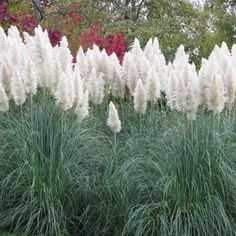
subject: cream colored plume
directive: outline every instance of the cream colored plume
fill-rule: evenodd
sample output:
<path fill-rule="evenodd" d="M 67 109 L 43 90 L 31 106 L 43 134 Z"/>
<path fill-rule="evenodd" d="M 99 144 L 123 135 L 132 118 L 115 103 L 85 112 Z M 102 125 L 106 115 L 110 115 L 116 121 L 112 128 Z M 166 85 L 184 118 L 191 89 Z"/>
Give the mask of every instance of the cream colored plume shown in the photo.
<path fill-rule="evenodd" d="M 9 106 L 8 97 L 2 85 L 0 83 L 0 111 L 5 112 L 9 109 Z"/>
<path fill-rule="evenodd" d="M 125 90 L 125 82 L 122 77 L 121 74 L 120 68 L 118 67 L 119 68 L 114 68 L 113 71 L 110 83 L 110 86 L 113 96 L 117 97 L 124 98 Z"/>
<path fill-rule="evenodd" d="M 107 120 L 107 124 L 111 129 L 113 133 L 119 133 L 121 130 L 121 122 L 120 122 L 117 110 L 115 106 L 111 101 L 109 104 L 109 115 Z"/>
<path fill-rule="evenodd" d="M 227 94 L 229 108 L 232 108 L 232 104 L 233 106 L 235 101 L 236 83 L 236 74 L 234 69 L 231 63 L 229 63 L 227 71 L 224 77 L 224 79 L 226 87 L 226 96 Z"/>
<path fill-rule="evenodd" d="M 34 95 L 37 93 L 37 80 L 36 69 L 34 64 L 29 58 L 27 63 L 24 74 L 24 76 L 23 80 L 25 88 L 25 92 Z"/>
<path fill-rule="evenodd" d="M 146 112 L 147 104 L 147 100 L 145 90 L 141 79 L 139 79 L 136 86 L 134 93 L 134 107 L 136 112 L 144 114 Z"/>
<path fill-rule="evenodd" d="M 193 87 L 192 88 L 192 84 L 190 81 L 187 83 L 186 90 L 186 104 L 184 108 L 184 112 L 187 116 L 188 119 L 193 120 L 197 117 L 196 116 L 198 108 L 198 102 L 199 100 L 197 96 L 199 95 L 197 94 L 196 94 Z"/>
<path fill-rule="evenodd" d="M 12 82 L 11 87 L 12 96 L 16 104 L 17 105 L 21 105 L 25 102 L 26 98 L 26 95 L 24 86 L 23 81 L 17 69 L 15 68 L 13 72 L 13 75 L 11 79 Z"/>
<path fill-rule="evenodd" d="M 81 94 L 81 95 L 78 101 L 78 105 L 76 109 L 76 114 L 77 112 L 78 117 L 81 121 L 87 117 L 89 116 L 89 103 L 88 90 L 86 90 L 85 93 Z"/>
<path fill-rule="evenodd" d="M 139 78 L 138 76 L 138 72 L 135 64 L 133 63 L 132 63 L 129 68 L 128 71 L 127 78 L 126 76 L 127 84 L 127 85 L 132 96 L 134 93 L 134 92 L 137 82 Z"/>
<path fill-rule="evenodd" d="M 0 69 L 0 82 L 2 85 L 8 97 L 10 97 L 11 93 L 11 74 L 7 65 L 5 64 L 7 63 L 3 63 Z"/>
<path fill-rule="evenodd" d="M 171 110 L 176 109 L 177 92 L 177 87 L 178 83 L 177 76 L 172 68 L 169 75 L 166 88 L 166 92 L 167 106 L 170 107 Z"/>
<path fill-rule="evenodd" d="M 146 89 L 147 101 L 151 101 L 156 102 L 157 100 L 160 96 L 160 84 L 158 76 L 153 66 L 152 68 L 150 68 L 146 82 L 145 89 Z"/>
<path fill-rule="evenodd" d="M 210 87 L 206 90 L 206 95 L 205 93 L 206 98 L 206 102 L 208 109 L 208 110 L 212 110 L 214 113 L 218 113 L 222 111 L 224 109 L 224 105 L 226 101 L 225 94 L 224 84 L 221 75 L 217 74 L 214 74 L 211 79 Z"/>
<path fill-rule="evenodd" d="M 96 105 L 101 104 L 103 102 L 104 94 L 104 82 L 101 75 L 97 76 L 95 70 L 96 69 L 92 69 L 92 70 L 89 76 L 88 86 L 89 96 L 90 101 Z"/>
<path fill-rule="evenodd" d="M 186 88 L 185 83 L 183 77 L 179 76 L 181 77 L 178 77 L 177 85 L 176 90 L 176 107 L 177 111 L 182 112 L 184 112 L 184 110 L 186 106 Z"/>
<path fill-rule="evenodd" d="M 74 93 L 73 86 L 74 88 L 73 82 L 70 76 L 66 75 L 63 71 L 60 77 L 58 84 L 57 89 L 54 94 L 54 98 L 55 96 L 57 106 L 61 107 L 65 111 L 71 108 L 72 108 L 74 100 Z"/>
<path fill-rule="evenodd" d="M 82 47 L 80 47 L 77 54 L 76 61 L 76 65 L 79 69 L 81 77 L 83 78 L 87 78 L 89 74 L 89 65 L 88 60 L 83 51 Z"/>

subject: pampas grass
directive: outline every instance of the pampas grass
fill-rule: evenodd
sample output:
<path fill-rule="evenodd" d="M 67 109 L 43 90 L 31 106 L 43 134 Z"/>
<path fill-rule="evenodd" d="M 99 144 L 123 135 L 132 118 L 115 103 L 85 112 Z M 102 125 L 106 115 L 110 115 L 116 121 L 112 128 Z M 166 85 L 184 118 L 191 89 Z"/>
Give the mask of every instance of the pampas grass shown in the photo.
<path fill-rule="evenodd" d="M 125 56 L 123 64 L 119 64 L 116 55 L 108 56 L 96 46 L 84 52 L 80 49 L 77 55 L 77 62 L 73 64 L 67 41 L 64 36 L 60 46 L 51 47 L 47 33 L 39 26 L 32 37 L 24 32 L 24 42 L 15 26 L 8 30 L 8 36 L 0 29 L 0 46 L 3 52 L 0 56 L 0 225 L 0 231 L 7 231 L 19 235 L 81 235 L 148 236 L 152 235 L 171 236 L 183 235 L 194 236 L 234 236 L 236 231 L 236 164 L 235 153 L 236 131 L 234 69 L 235 45 L 232 50 L 232 56 L 225 43 L 215 47 L 208 59 L 203 59 L 201 69 L 197 73 L 195 65 L 189 63 L 189 56 L 184 50 L 184 46 L 179 47 L 174 61 L 167 63 L 156 38 L 149 41 L 143 51 L 137 38 L 132 48 Z"/>

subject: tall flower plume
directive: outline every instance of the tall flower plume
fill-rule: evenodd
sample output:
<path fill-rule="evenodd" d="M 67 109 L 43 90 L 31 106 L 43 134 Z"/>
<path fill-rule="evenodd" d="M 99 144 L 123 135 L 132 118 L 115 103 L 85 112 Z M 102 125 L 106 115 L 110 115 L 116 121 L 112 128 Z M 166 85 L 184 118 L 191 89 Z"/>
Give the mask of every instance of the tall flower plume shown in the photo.
<path fill-rule="evenodd" d="M 60 76 L 58 84 L 57 89 L 54 94 L 54 96 L 56 100 L 56 104 L 64 110 L 66 111 L 67 110 L 71 108 L 72 108 L 74 100 L 74 90 L 70 90 L 75 86 L 73 85 L 72 84 L 72 79 L 67 75 L 63 72 L 62 72 L 61 76 Z"/>
<path fill-rule="evenodd" d="M 222 76 L 218 74 L 214 74 L 211 79 L 211 83 L 209 88 L 207 89 L 206 94 L 206 98 L 208 109 L 208 110 L 212 110 L 214 113 L 218 113 L 222 111 L 224 109 L 224 105 L 226 101 L 225 94 L 224 84 L 223 81 Z"/>
<path fill-rule="evenodd" d="M 21 105 L 25 102 L 26 98 L 26 95 L 24 86 L 23 81 L 17 69 L 15 67 L 13 74 L 12 79 L 11 77 L 12 82 L 12 86 L 11 90 L 13 98 L 16 104 L 17 105 Z"/>
<path fill-rule="evenodd" d="M 121 130 L 121 122 L 120 122 L 117 110 L 114 104 L 112 103 L 114 102 L 110 102 L 109 105 L 109 115 L 107 120 L 107 124 L 111 129 L 113 133 L 119 133 Z"/>
<path fill-rule="evenodd" d="M 92 69 L 92 70 L 89 77 L 88 85 L 89 97 L 92 102 L 93 103 L 97 105 L 102 103 L 103 102 L 104 94 L 104 82 L 101 75 L 97 76 L 95 70 L 96 69 Z"/>
<path fill-rule="evenodd" d="M 147 101 L 152 101 L 156 102 L 157 100 L 160 96 L 160 84 L 158 76 L 153 66 L 149 71 L 148 73 L 148 77 L 146 81 L 146 85 L 145 87 L 146 89 Z"/>
<path fill-rule="evenodd" d="M 134 107 L 136 112 L 144 114 L 146 111 L 147 106 L 147 102 L 145 90 L 141 79 L 139 79 L 136 86 L 134 93 Z"/>
<path fill-rule="evenodd" d="M 5 112 L 9 109 L 9 104 L 7 95 L 2 85 L 0 83 L 0 111 Z"/>

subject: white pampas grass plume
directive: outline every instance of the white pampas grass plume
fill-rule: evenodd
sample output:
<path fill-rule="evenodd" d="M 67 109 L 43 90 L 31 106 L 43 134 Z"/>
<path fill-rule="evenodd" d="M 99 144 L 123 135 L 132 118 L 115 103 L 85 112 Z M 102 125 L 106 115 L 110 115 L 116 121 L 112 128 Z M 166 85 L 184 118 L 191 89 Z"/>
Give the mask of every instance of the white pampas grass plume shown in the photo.
<path fill-rule="evenodd" d="M 0 111 L 5 112 L 9 109 L 8 97 L 2 85 L 0 83 Z"/>
<path fill-rule="evenodd" d="M 186 86 L 186 106 L 184 108 L 184 113 L 186 114 L 188 119 L 193 120 L 197 117 L 196 116 L 198 108 L 199 103 L 198 102 L 199 100 L 197 96 L 199 95 L 195 93 L 195 92 L 191 82 L 189 81 Z"/>
<path fill-rule="evenodd" d="M 128 70 L 127 79 L 126 77 L 127 83 L 127 85 L 131 94 L 132 95 L 133 95 L 137 82 L 139 78 L 138 75 L 138 71 L 136 65 L 133 63 L 132 63 Z"/>
<path fill-rule="evenodd" d="M 149 70 L 148 75 L 146 82 L 145 89 L 146 89 L 147 101 L 151 101 L 156 102 L 157 100 L 160 96 L 160 84 L 157 73 L 156 72 L 154 67 L 153 67 Z"/>
<path fill-rule="evenodd" d="M 24 75 L 23 81 L 25 86 L 25 92 L 34 95 L 37 93 L 37 81 L 36 68 L 33 62 L 29 59 L 26 65 L 26 69 Z"/>
<path fill-rule="evenodd" d="M 125 82 L 122 77 L 121 74 L 121 70 L 118 68 L 114 68 L 113 70 L 112 77 L 110 83 L 110 85 L 113 96 L 117 97 L 124 98 L 125 88 Z"/>
<path fill-rule="evenodd" d="M 135 56 L 134 59 L 138 59 L 139 57 L 140 56 L 144 54 L 141 48 L 139 40 L 136 38 L 134 39 L 134 43 L 133 43 L 131 51 L 134 56 Z"/>
<path fill-rule="evenodd" d="M 87 117 L 89 116 L 89 101 L 88 90 L 86 90 L 85 93 L 81 94 L 81 95 L 78 101 L 78 105 L 76 109 L 76 114 L 77 112 L 78 117 L 81 121 Z"/>
<path fill-rule="evenodd" d="M 16 104 L 17 105 L 21 105 L 25 102 L 26 98 L 26 95 L 23 82 L 21 77 L 17 69 L 15 67 L 12 78 L 11 79 L 12 81 L 12 85 L 11 90 L 13 98 Z"/>
<path fill-rule="evenodd" d="M 147 106 L 147 102 L 145 90 L 141 79 L 139 79 L 136 86 L 134 93 L 134 108 L 136 112 L 144 114 L 146 111 Z"/>
<path fill-rule="evenodd" d="M 2 85 L 8 97 L 10 96 L 11 92 L 11 71 L 10 73 L 9 68 L 4 62 L 2 66 L 1 65 L 0 76 L 0 82 Z"/>
<path fill-rule="evenodd" d="M 153 55 L 154 54 L 153 49 L 153 42 L 152 38 L 150 38 L 146 45 L 144 49 L 144 53 L 145 55 L 148 59 L 148 60 L 152 61 Z"/>
<path fill-rule="evenodd" d="M 88 87 L 89 93 L 89 97 L 90 101 L 96 105 L 98 105 L 102 103 L 103 102 L 104 94 L 104 80 L 103 80 L 101 75 L 100 75 L 97 77 L 95 70 L 96 69 L 92 69 L 92 70 L 89 76 Z"/>
<path fill-rule="evenodd" d="M 72 70 L 72 66 L 73 58 L 70 51 L 68 47 L 68 42 L 66 37 L 64 36 L 63 36 L 59 47 L 58 48 L 58 58 L 61 66 L 61 70 L 66 73 L 66 74 L 71 72 Z"/>
<path fill-rule="evenodd" d="M 177 50 L 176 55 L 175 53 L 175 58 L 173 62 L 173 66 L 177 73 L 181 72 L 182 69 L 184 64 L 188 63 L 189 57 L 189 55 L 185 53 L 185 50 L 183 45 L 180 45 Z"/>
<path fill-rule="evenodd" d="M 155 37 L 153 41 L 153 51 L 156 56 L 160 56 L 163 55 L 160 49 L 160 45 L 157 37 Z"/>
<path fill-rule="evenodd" d="M 232 57 L 231 57 L 233 65 L 236 66 L 236 45 L 235 43 L 232 47 L 232 51 L 231 49 L 232 53 Z"/>
<path fill-rule="evenodd" d="M 227 94 L 229 108 L 231 108 L 235 100 L 236 84 L 235 79 L 236 81 L 236 76 L 235 72 L 231 63 L 229 63 L 228 68 L 224 77 L 224 79 L 226 87 L 226 96 Z"/>
<path fill-rule="evenodd" d="M 225 93 L 224 85 L 222 77 L 218 74 L 214 74 L 211 79 L 210 87 L 206 90 L 206 103 L 208 107 L 208 110 L 211 110 L 215 113 L 219 113 L 224 109 L 224 105 L 226 101 L 226 99 L 224 95 Z"/>
<path fill-rule="evenodd" d="M 89 102 L 88 95 L 88 91 L 87 89 L 84 93 L 84 82 L 81 78 L 78 70 L 75 70 L 73 76 L 75 92 L 75 98 L 73 106 L 76 113 L 80 121 L 81 121 L 86 118 L 89 114 Z"/>
<path fill-rule="evenodd" d="M 76 65 L 79 69 L 81 77 L 83 78 L 87 78 L 89 74 L 89 64 L 88 60 L 83 51 L 82 47 L 80 47 L 77 54 L 76 59 Z"/>
<path fill-rule="evenodd" d="M 111 129 L 113 133 L 119 133 L 121 130 L 121 122 L 120 122 L 117 110 L 115 106 L 111 101 L 109 104 L 109 115 L 107 120 L 107 124 Z"/>
<path fill-rule="evenodd" d="M 161 78 L 160 82 L 161 90 L 164 91 L 166 90 L 167 78 L 167 68 L 166 63 L 164 57 L 162 57 L 162 54 L 158 56 L 155 55 L 153 59 L 153 63 L 155 67 L 156 72 L 158 73 L 158 77 Z"/>
<path fill-rule="evenodd" d="M 62 72 L 61 76 L 60 76 L 56 92 L 54 94 L 54 98 L 55 96 L 57 106 L 61 107 L 65 111 L 71 108 L 72 108 L 74 100 L 74 91 L 71 91 L 73 85 L 70 84 L 73 82 L 72 79 L 63 72 Z"/>
<path fill-rule="evenodd" d="M 137 59 L 136 66 L 137 70 L 138 68 L 138 78 L 142 79 L 143 81 L 147 79 L 148 73 L 149 67 L 150 69 L 149 61 L 147 60 L 145 56 L 141 56 Z"/>
<path fill-rule="evenodd" d="M 176 109 L 177 90 L 178 80 L 177 81 L 177 76 L 173 68 L 172 68 L 170 72 L 170 74 L 167 82 L 166 91 L 167 105 L 171 110 Z"/>
<path fill-rule="evenodd" d="M 73 77 L 75 92 L 75 99 L 73 105 L 74 109 L 76 110 L 79 105 L 80 99 L 83 97 L 84 93 L 84 82 L 79 75 L 80 74 L 74 73 Z"/>
<path fill-rule="evenodd" d="M 183 77 L 179 76 L 181 77 L 178 77 L 176 92 L 176 107 L 177 111 L 182 112 L 184 112 L 184 110 L 186 106 L 186 88 L 185 83 Z"/>
<path fill-rule="evenodd" d="M 0 48 L 1 52 L 7 51 L 7 47 L 8 43 L 7 37 L 2 27 L 0 25 Z"/>
<path fill-rule="evenodd" d="M 50 81 L 50 87 L 52 92 L 55 93 L 55 92 L 57 88 L 60 76 L 62 72 L 61 67 L 59 60 L 56 60 L 54 63 L 54 65 Z"/>

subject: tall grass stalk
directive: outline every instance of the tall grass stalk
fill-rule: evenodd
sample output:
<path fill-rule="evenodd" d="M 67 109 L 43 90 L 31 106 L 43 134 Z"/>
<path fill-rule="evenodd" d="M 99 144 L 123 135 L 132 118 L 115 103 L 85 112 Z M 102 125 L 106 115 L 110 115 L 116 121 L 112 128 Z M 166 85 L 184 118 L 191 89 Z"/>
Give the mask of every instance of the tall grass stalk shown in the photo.
<path fill-rule="evenodd" d="M 162 112 L 158 113 L 158 120 L 151 110 L 144 115 L 142 121 L 130 103 L 123 103 L 119 113 L 123 129 L 117 138 L 106 125 L 107 113 L 107 104 L 103 104 L 97 109 L 93 107 L 89 118 L 79 122 L 74 114 L 60 110 L 51 99 L 41 100 L 36 96 L 32 107 L 28 103 L 22 107 L 23 119 L 16 119 L 21 110 L 13 107 L 6 115 L 0 113 L 0 229 L 9 229 L 18 234 L 23 233 L 27 235 L 97 235 L 134 236 L 157 235 L 170 236 L 183 235 L 206 236 L 210 235 L 219 236 L 236 235 L 236 161 L 235 157 L 236 129 L 235 117 L 224 113 L 217 117 L 203 111 L 197 117 L 195 121 L 188 121 L 184 115 L 162 108 Z"/>

